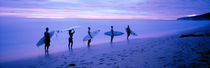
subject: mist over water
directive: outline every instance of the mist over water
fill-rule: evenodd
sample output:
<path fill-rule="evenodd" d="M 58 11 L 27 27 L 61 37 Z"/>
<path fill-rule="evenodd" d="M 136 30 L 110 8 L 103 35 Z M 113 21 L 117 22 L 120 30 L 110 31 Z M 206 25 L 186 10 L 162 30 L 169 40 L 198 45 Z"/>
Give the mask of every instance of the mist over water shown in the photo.
<path fill-rule="evenodd" d="M 104 36 L 104 32 L 110 31 L 110 26 L 114 26 L 114 31 L 120 31 L 124 33 L 125 33 L 124 35 L 114 37 L 114 41 L 112 42 L 122 41 L 126 40 L 126 32 L 125 29 L 129 24 L 131 29 L 132 30 L 139 35 L 137 36 L 130 36 L 130 39 L 134 38 L 138 38 L 151 37 L 165 35 L 165 34 L 178 32 L 184 30 L 196 28 L 207 25 L 209 25 L 210 21 L 188 21 L 166 20 L 119 20 L 121 19 L 116 20 L 106 19 L 107 20 L 91 19 L 28 19 L 16 18 L 12 19 L 2 18 L 0 20 L 0 58 L 1 62 L 10 61 L 26 58 L 42 55 L 44 55 L 44 45 L 43 45 L 38 48 L 35 44 L 44 36 L 45 28 L 49 26 L 49 31 L 56 30 L 60 30 L 68 28 L 74 26 L 80 26 L 80 28 L 75 29 L 75 33 L 73 37 L 74 44 L 72 49 L 76 48 L 87 47 L 87 42 L 83 42 L 82 40 L 87 34 L 88 36 L 88 27 L 91 27 L 91 31 L 100 30 L 101 30 L 99 34 L 95 37 L 93 38 L 90 46 L 92 46 L 96 44 L 109 43 L 110 41 L 110 37 L 105 35 Z M 68 37 L 69 39 L 68 31 L 64 32 L 55 34 L 51 39 L 51 45 L 49 49 L 50 53 L 54 53 L 61 52 L 67 50 L 68 50 Z"/>

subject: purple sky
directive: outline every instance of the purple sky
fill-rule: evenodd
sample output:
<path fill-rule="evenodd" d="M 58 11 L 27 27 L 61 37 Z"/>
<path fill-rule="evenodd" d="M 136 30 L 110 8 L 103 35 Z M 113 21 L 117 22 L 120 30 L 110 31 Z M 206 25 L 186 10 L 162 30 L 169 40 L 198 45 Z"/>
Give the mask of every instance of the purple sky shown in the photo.
<path fill-rule="evenodd" d="M 0 3 L 0 16 L 3 17 L 11 17 L 32 18 L 78 18 L 99 19 L 153 19 L 170 20 L 174 20 L 179 17 L 196 15 L 198 14 L 202 14 L 206 13 L 210 11 L 210 0 L 1 0 Z"/>

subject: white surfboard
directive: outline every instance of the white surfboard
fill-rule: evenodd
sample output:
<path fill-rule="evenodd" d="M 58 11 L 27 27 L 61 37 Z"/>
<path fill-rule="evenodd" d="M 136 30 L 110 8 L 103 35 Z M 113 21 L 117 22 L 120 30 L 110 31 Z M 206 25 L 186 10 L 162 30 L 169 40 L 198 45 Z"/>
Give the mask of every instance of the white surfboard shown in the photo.
<path fill-rule="evenodd" d="M 138 35 L 131 30 L 130 31 L 131 35 L 138 36 Z"/>
<path fill-rule="evenodd" d="M 139 36 L 137 34 L 130 29 L 130 34 L 134 36 Z M 126 31 L 128 30 L 126 29 L 125 29 Z"/>
<path fill-rule="evenodd" d="M 45 37 L 43 37 L 37 42 L 36 46 L 38 47 L 44 44 L 45 42 Z M 51 39 L 53 35 L 54 35 L 55 31 L 51 31 L 50 33 L 49 31 L 50 37 Z"/>
<path fill-rule="evenodd" d="M 81 26 L 72 26 L 74 27 L 65 28 L 67 29 L 57 30 L 57 33 L 67 31 L 73 29 L 79 28 Z"/>
<path fill-rule="evenodd" d="M 90 33 L 90 34 L 92 37 L 93 39 L 100 31 L 101 30 L 97 30 Z M 83 39 L 83 41 L 87 41 L 91 39 L 92 38 L 88 35 L 86 35 Z"/>

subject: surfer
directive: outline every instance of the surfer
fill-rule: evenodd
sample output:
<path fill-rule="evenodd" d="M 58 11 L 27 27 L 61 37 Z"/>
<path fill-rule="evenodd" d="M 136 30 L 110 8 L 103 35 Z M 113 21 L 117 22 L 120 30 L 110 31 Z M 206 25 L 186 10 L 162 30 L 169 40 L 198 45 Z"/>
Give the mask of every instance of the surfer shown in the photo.
<path fill-rule="evenodd" d="M 130 29 L 129 24 L 127 28 L 126 27 L 127 37 L 127 41 L 129 37 L 131 32 Z"/>
<path fill-rule="evenodd" d="M 114 33 L 113 26 L 111 26 L 111 34 L 112 32 L 111 37 L 111 44 L 112 42 L 114 37 Z"/>
<path fill-rule="evenodd" d="M 47 26 L 46 31 L 44 34 L 45 40 L 44 39 L 45 43 L 45 50 L 47 53 L 50 45 L 50 35 L 48 31 L 49 30 Z"/>
<path fill-rule="evenodd" d="M 91 39 L 88 40 L 88 48 L 90 46 L 90 42 L 91 42 L 92 37 L 90 33 L 90 29 L 92 28 L 88 27 L 88 34 L 91 38 Z"/>
<path fill-rule="evenodd" d="M 73 45 L 73 35 L 75 32 L 75 30 L 73 29 L 71 30 L 69 30 L 69 34 L 70 38 L 69 36 L 69 42 L 68 46 L 70 49 L 70 43 L 71 45 L 71 49 Z"/>

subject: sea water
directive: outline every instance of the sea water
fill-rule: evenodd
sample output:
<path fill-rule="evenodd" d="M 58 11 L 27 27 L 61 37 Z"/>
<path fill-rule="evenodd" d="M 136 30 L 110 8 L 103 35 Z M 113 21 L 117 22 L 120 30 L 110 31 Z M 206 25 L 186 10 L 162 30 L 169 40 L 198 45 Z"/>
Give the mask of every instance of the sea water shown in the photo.
<path fill-rule="evenodd" d="M 113 43 L 114 42 L 123 41 L 127 40 L 126 37 L 127 35 L 125 29 L 129 24 L 131 30 L 135 32 L 139 36 L 130 36 L 130 39 L 137 38 L 156 37 L 185 30 L 202 27 L 203 26 L 209 25 L 210 21 L 188 21 L 166 20 L 148 20 L 118 19 L 37 19 L 15 18 L 1 18 L 0 21 L 0 62 L 4 62 L 17 60 L 27 58 L 43 55 L 44 55 L 44 45 L 37 47 L 36 44 L 44 35 L 45 29 L 47 26 L 49 29 L 49 31 L 66 29 L 67 28 L 75 26 L 80 26 L 80 28 L 75 29 L 75 33 L 73 37 L 74 45 L 73 44 L 73 49 L 77 48 L 86 47 L 87 47 L 87 42 L 82 41 L 85 36 L 88 35 L 88 27 L 90 27 L 91 31 L 100 30 L 101 30 L 99 34 L 93 38 L 90 46 L 93 46 L 97 44 L 108 43 L 110 43 L 110 36 L 108 36 L 104 35 L 105 32 L 110 31 L 111 27 L 109 26 L 113 26 L 114 31 L 119 31 L 125 33 L 124 35 L 114 37 Z M 58 33 L 54 34 L 54 35 L 51 39 L 51 44 L 49 49 L 50 53 L 55 53 L 64 51 L 68 50 L 68 37 L 69 39 L 68 31 L 64 31 L 66 32 Z"/>

